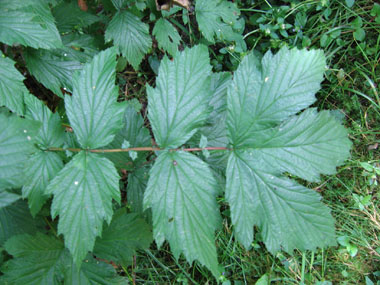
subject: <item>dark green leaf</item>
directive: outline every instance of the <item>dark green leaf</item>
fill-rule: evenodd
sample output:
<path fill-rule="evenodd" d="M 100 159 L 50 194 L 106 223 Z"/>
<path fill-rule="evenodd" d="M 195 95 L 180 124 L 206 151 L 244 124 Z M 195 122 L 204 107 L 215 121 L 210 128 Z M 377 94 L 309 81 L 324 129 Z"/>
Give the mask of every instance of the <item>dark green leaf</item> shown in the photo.
<path fill-rule="evenodd" d="M 65 96 L 65 102 L 66 112 L 74 132 L 83 148 L 88 148 L 92 149 L 107 145 L 113 140 L 115 135 L 120 128 L 122 123 L 123 113 L 125 109 L 125 105 L 116 102 L 118 95 L 118 89 L 115 83 L 116 53 L 115 48 L 111 48 L 102 52 L 95 56 L 91 63 L 85 65 L 82 71 L 74 75 L 73 82 L 73 87 L 74 91 L 72 96 Z"/>
<path fill-rule="evenodd" d="M 15 1 L 5 0 L 0 2 L 0 41 L 8 45 L 19 44 L 36 48 L 43 48 L 48 49 L 61 47 L 62 43 L 51 12 L 47 3 L 43 1 L 32 1 L 28 0 L 22 1 Z"/>
<path fill-rule="evenodd" d="M 148 179 L 148 170 L 144 167 L 142 167 L 128 174 L 127 197 L 128 203 L 130 206 L 132 211 L 141 215 L 142 215 L 144 211 L 143 206 L 144 193 L 147 185 Z"/>
<path fill-rule="evenodd" d="M 155 23 L 155 25 L 153 30 L 153 34 L 156 38 L 158 43 L 159 48 L 161 48 L 173 56 L 175 55 L 175 54 L 178 50 L 178 46 L 180 42 L 181 38 L 178 32 L 168 20 L 161 18 Z"/>
<path fill-rule="evenodd" d="M 24 115 L 24 94 L 29 93 L 24 84 L 23 83 L 24 78 L 18 70 L 14 66 L 15 62 L 10 59 L 5 57 L 0 50 L 0 106 L 5 106 L 14 112 L 20 115 Z"/>
<path fill-rule="evenodd" d="M 35 149 L 32 142 L 37 134 L 41 124 L 38 122 L 20 118 L 15 115 L 7 114 L 3 112 L 0 112 L 0 189 L 11 188 L 18 188 L 22 186 L 25 180 L 23 173 L 23 165 L 28 157 Z"/>
<path fill-rule="evenodd" d="M 25 164 L 25 171 L 26 181 L 22 189 L 23 197 L 28 198 L 28 202 L 30 210 L 34 217 L 39 211 L 48 198 L 49 196 L 45 194 L 46 189 L 48 184 L 57 174 L 63 167 L 62 161 L 58 154 L 52 152 L 38 151 L 28 158 Z"/>
<path fill-rule="evenodd" d="M 36 231 L 36 227 L 35 222 L 32 217 L 30 213 L 26 202 L 21 200 L 20 200 L 4 208 L 0 208 L 0 247 L 11 237 L 15 235 L 26 233 L 33 233 Z"/>
<path fill-rule="evenodd" d="M 161 62 L 155 88 L 147 86 L 148 100 L 148 115 L 157 144 L 163 148 L 175 148 L 180 146 L 190 139 L 197 129 L 202 126 L 208 115 L 209 111 L 208 104 L 212 94 L 210 87 L 210 77 L 211 67 L 209 63 L 209 59 L 207 47 L 199 45 L 177 54 L 172 62 L 166 56 Z"/>
<path fill-rule="evenodd" d="M 73 75 L 76 70 L 80 70 L 84 67 L 79 61 L 71 59 L 63 50 L 61 56 L 58 51 L 53 52 L 48 50 L 35 50 L 29 49 L 24 54 L 27 67 L 30 73 L 47 88 L 51 90 L 55 94 L 63 98 L 63 94 L 61 88 L 69 92 L 72 92 L 72 79 Z"/>
<path fill-rule="evenodd" d="M 141 21 L 138 17 L 127 11 L 118 11 L 109 24 L 104 35 L 107 42 L 113 40 L 114 45 L 118 47 L 120 52 L 136 70 L 137 70 L 140 63 L 145 55 L 152 46 L 152 41 L 149 32 L 149 26 Z"/>
<path fill-rule="evenodd" d="M 55 6 L 52 12 L 57 24 L 57 27 L 60 32 L 63 33 L 69 32 L 73 30 L 79 30 L 92 24 L 100 20 L 98 17 L 82 10 L 81 10 L 76 2 L 69 2 L 62 1 L 59 5 Z"/>
<path fill-rule="evenodd" d="M 95 242 L 96 237 L 101 235 L 104 220 L 110 223 L 112 218 L 112 199 L 120 202 L 119 182 L 119 177 L 116 170 L 111 162 L 107 159 L 92 153 L 88 153 L 83 151 L 76 155 L 58 174 L 51 182 L 48 186 L 46 193 L 54 195 L 51 211 L 54 219 L 59 214 L 58 233 L 65 235 L 65 244 L 72 254 L 76 264 L 80 264 L 87 252 L 92 250 Z"/>
<path fill-rule="evenodd" d="M 116 212 L 115 213 L 110 225 L 103 230 L 102 237 L 97 239 L 94 250 L 94 253 L 97 257 L 108 260 L 112 260 L 118 264 L 126 265 L 132 263 L 132 258 L 135 253 L 136 249 L 147 249 L 152 241 L 152 235 L 150 227 L 145 221 L 136 214 L 127 214 L 126 209 L 124 208 Z"/>
<path fill-rule="evenodd" d="M 164 152 L 159 155 L 153 167 L 150 172 L 150 176 L 144 199 L 144 208 L 151 207 L 153 215 L 153 229 L 154 237 L 158 246 L 160 247 L 166 238 L 169 242 L 173 254 L 177 259 L 182 252 L 190 264 L 195 259 L 210 269 L 214 276 L 218 278 L 220 274 L 218 264 L 214 239 L 214 231 L 220 226 L 220 217 L 216 197 L 218 190 L 216 182 L 207 164 L 194 155 L 184 152 Z"/>

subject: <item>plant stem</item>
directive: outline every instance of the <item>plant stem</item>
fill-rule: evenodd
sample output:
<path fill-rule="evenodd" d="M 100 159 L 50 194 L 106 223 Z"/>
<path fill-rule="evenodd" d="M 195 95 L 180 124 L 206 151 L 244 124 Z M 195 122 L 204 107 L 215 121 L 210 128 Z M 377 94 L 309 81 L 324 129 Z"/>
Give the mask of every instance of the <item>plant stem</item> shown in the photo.
<path fill-rule="evenodd" d="M 76 152 L 85 151 L 97 153 L 116 153 L 120 152 L 139 151 L 156 151 L 165 150 L 157 147 L 134 147 L 130 148 L 108 149 L 92 149 L 70 148 L 60 148 L 52 147 L 47 149 L 49 151 L 65 151 Z M 232 150 L 226 147 L 206 147 L 204 148 L 183 148 L 171 149 L 168 151 L 181 151 L 192 152 L 206 150 L 212 151 L 213 150 Z"/>

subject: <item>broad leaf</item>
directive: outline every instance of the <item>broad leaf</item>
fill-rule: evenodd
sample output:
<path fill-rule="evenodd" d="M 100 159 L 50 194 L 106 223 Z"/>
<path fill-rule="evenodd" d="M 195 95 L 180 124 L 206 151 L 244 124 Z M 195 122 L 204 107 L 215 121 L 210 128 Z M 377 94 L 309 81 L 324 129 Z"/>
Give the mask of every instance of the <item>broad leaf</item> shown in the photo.
<path fill-rule="evenodd" d="M 148 101 L 148 115 L 157 144 L 163 148 L 175 148 L 180 146 L 190 139 L 197 129 L 202 126 L 208 115 L 209 111 L 208 104 L 212 93 L 210 89 L 210 79 L 211 67 L 209 63 L 209 59 L 207 47 L 199 45 L 177 54 L 172 62 L 166 57 L 160 62 L 159 74 L 156 80 L 156 89 L 147 85 Z"/>
<path fill-rule="evenodd" d="M 178 32 L 168 20 L 161 18 L 155 23 L 155 25 L 153 30 L 153 34 L 156 38 L 158 43 L 159 48 L 163 49 L 171 55 L 174 56 L 178 50 L 178 46 L 180 42 L 181 38 Z"/>
<path fill-rule="evenodd" d="M 87 64 L 80 73 L 75 74 L 73 81 L 73 96 L 65 96 L 65 105 L 67 114 L 72 127 L 82 147 L 92 149 L 104 146 L 111 142 L 117 132 L 121 127 L 124 109 L 125 105 L 116 102 L 118 95 L 118 89 L 115 84 L 116 52 L 114 48 L 110 48 L 96 55 L 91 63 Z"/>
<path fill-rule="evenodd" d="M 136 249 L 148 249 L 152 240 L 152 235 L 150 227 L 145 221 L 136 214 L 127 214 L 125 208 L 116 211 L 110 225 L 103 230 L 102 237 L 97 239 L 94 250 L 94 254 L 98 257 L 107 260 L 115 262 L 118 264 L 128 265 L 132 262 L 132 258 L 135 253 Z"/>
<path fill-rule="evenodd" d="M 28 96 L 25 96 L 26 112 L 25 117 L 28 119 L 38 121 L 42 123 L 42 126 L 38 134 L 35 138 L 36 142 L 43 148 L 55 147 L 59 147 L 63 145 L 64 137 L 65 133 L 62 124 L 61 120 L 58 113 L 52 113 L 48 107 L 40 100 L 34 96 L 29 94 Z"/>
<path fill-rule="evenodd" d="M 24 54 L 27 67 L 30 73 L 47 88 L 51 90 L 55 94 L 63 98 L 63 94 L 61 88 L 69 92 L 72 92 L 72 79 L 73 75 L 76 70 L 80 70 L 84 67 L 80 62 L 69 57 L 67 53 L 63 52 L 59 55 L 57 51 L 53 52 L 48 50 L 35 50 L 29 49 Z"/>
<path fill-rule="evenodd" d="M 17 188 L 22 186 L 25 180 L 23 173 L 23 165 L 29 154 L 31 154 L 35 149 L 32 142 L 37 134 L 40 126 L 39 122 L 29 120 L 20 118 L 15 115 L 7 114 L 4 112 L 0 112 L 0 189 L 11 188 Z"/>
<path fill-rule="evenodd" d="M 227 170 L 227 176 L 226 197 L 231 207 L 231 217 L 235 228 L 234 232 L 237 238 L 248 249 L 253 239 L 253 226 L 257 225 L 261 231 L 265 243 L 269 251 L 273 253 L 282 249 L 290 253 L 296 248 L 303 250 L 313 250 L 317 247 L 335 245 L 334 221 L 328 208 L 320 202 L 319 194 L 298 184 L 287 178 L 262 170 L 260 160 L 255 159 L 250 152 L 238 151 L 230 154 Z"/>
<path fill-rule="evenodd" d="M 65 284 L 70 285 L 83 284 L 87 284 L 114 285 L 124 285 L 128 284 L 127 280 L 120 276 L 116 275 L 115 269 L 109 264 L 96 260 L 90 255 L 83 264 L 79 271 L 74 264 L 66 269 L 64 277 Z"/>
<path fill-rule="evenodd" d="M 59 214 L 58 233 L 64 235 L 65 239 L 65 244 L 73 256 L 75 262 L 79 264 L 87 254 L 87 252 L 92 250 L 95 242 L 96 237 L 101 235 L 104 220 L 110 223 L 112 216 L 112 199 L 120 202 L 119 182 L 119 177 L 112 163 L 105 158 L 100 157 L 92 153 L 88 153 L 83 151 L 76 155 L 58 174 L 51 182 L 48 187 L 46 192 L 54 195 L 51 211 L 54 219 Z"/>
<path fill-rule="evenodd" d="M 2 246 L 8 239 L 14 235 L 17 235 L 25 233 L 33 233 L 36 231 L 36 227 L 35 222 L 30 213 L 26 202 L 21 200 L 20 200 L 6 207 L 0 209 L 0 246 Z"/>
<path fill-rule="evenodd" d="M 15 62 L 10 59 L 5 57 L 0 50 L 0 106 L 5 106 L 14 112 L 20 115 L 24 115 L 24 94 L 28 93 L 28 91 L 23 83 L 24 78 L 18 70 L 14 66 Z"/>
<path fill-rule="evenodd" d="M 54 48 L 59 48 L 62 44 L 59 34 L 54 22 L 54 19 L 47 3 L 43 1 L 32 1 L 28 0 L 22 1 L 15 1 L 5 0 L 0 2 L 0 42 L 10 45 L 17 44 L 21 44 L 25 46 L 30 46 L 36 48 L 43 48 L 47 49 Z"/>
<path fill-rule="evenodd" d="M 146 147 L 151 146 L 151 138 L 149 130 L 144 126 L 144 121 L 142 117 L 135 109 L 132 104 L 132 101 L 129 101 L 127 106 L 125 110 L 123 121 L 123 127 L 115 137 L 113 141 L 105 148 L 110 149 L 116 149 L 121 148 L 124 141 L 128 141 L 131 147 Z M 132 161 L 128 152 L 123 152 L 119 153 L 108 153 L 102 154 L 108 158 L 114 163 L 116 167 L 121 168 L 128 169 L 133 167 L 137 163 L 144 160 L 146 157 L 146 152 L 138 152 L 137 160 Z"/>
<path fill-rule="evenodd" d="M 63 0 L 59 5 L 55 6 L 52 12 L 55 18 L 57 25 L 58 30 L 62 33 L 66 33 L 75 30 L 79 30 L 92 24 L 100 20 L 98 17 L 82 10 L 81 10 L 76 2 L 72 2 L 68 3 Z"/>
<path fill-rule="evenodd" d="M 236 23 L 237 19 L 240 14 L 240 10 L 236 6 L 234 3 L 224 0 L 197 0 L 196 2 L 195 9 L 196 17 L 199 28 L 203 35 L 209 42 L 214 43 L 216 38 L 220 40 L 234 40 L 236 34 L 233 30 L 232 26 Z"/>
<path fill-rule="evenodd" d="M 153 228 L 154 238 L 160 247 L 166 238 L 169 242 L 174 255 L 177 259 L 182 252 L 190 263 L 195 259 L 209 268 L 215 277 L 219 277 L 219 273 L 214 236 L 214 231 L 219 227 L 220 221 L 218 206 L 216 202 L 216 196 L 218 191 L 216 182 L 210 170 L 206 164 L 194 155 L 184 152 L 164 152 L 160 154 L 150 172 L 150 177 L 144 199 L 144 208 L 152 207 L 153 217 Z"/>
<path fill-rule="evenodd" d="M 33 216 L 34 216 L 39 212 L 43 205 L 49 197 L 45 192 L 48 184 L 57 174 L 63 167 L 62 161 L 58 154 L 50 152 L 38 151 L 28 158 L 25 164 L 25 171 L 26 181 L 22 189 L 23 197 L 28 198 L 28 202 L 30 210 Z"/>
<path fill-rule="evenodd" d="M 120 52 L 136 70 L 137 70 L 140 63 L 145 55 L 152 46 L 152 41 L 149 32 L 149 26 L 141 21 L 138 17 L 127 11 L 118 11 L 114 16 L 106 29 L 105 36 L 106 41 L 110 41 L 113 40 L 114 45 L 118 47 Z"/>
<path fill-rule="evenodd" d="M 235 74 L 227 95 L 227 123 L 229 140 L 234 149 L 230 155 L 227 167 L 226 198 L 231 207 L 231 215 L 237 238 L 247 249 L 253 240 L 253 226 L 258 226 L 269 250 L 273 252 L 283 249 L 290 252 L 295 248 L 303 250 L 335 244 L 334 222 L 327 207 L 320 203 L 320 196 L 315 192 L 296 183 L 281 174 L 285 172 L 316 182 L 321 174 L 333 174 L 338 166 L 348 157 L 351 144 L 347 137 L 347 131 L 326 111 L 318 113 L 315 109 L 309 109 L 297 116 L 294 115 L 314 102 L 314 94 L 319 88 L 323 75 L 325 59 L 321 51 L 290 50 L 283 48 L 275 56 L 267 52 L 261 63 L 251 54 L 244 59 Z"/>
<path fill-rule="evenodd" d="M 127 201 L 130 206 L 132 211 L 141 215 L 142 215 L 144 211 L 143 206 L 144 193 L 147 185 L 148 179 L 148 171 L 145 167 L 141 167 L 132 172 L 128 174 L 127 195 Z"/>
<path fill-rule="evenodd" d="M 227 122 L 229 135 L 231 142 L 236 147 L 250 146 L 258 136 L 254 132 L 269 128 L 274 126 L 290 116 L 311 105 L 315 100 L 314 94 L 319 90 L 322 79 L 325 66 L 325 59 L 322 51 L 318 50 L 306 51 L 307 50 L 288 49 L 284 47 L 275 55 L 269 52 L 266 53 L 260 64 L 252 53 L 245 57 L 234 75 L 234 80 L 228 91 L 228 118 Z"/>
<path fill-rule="evenodd" d="M 41 232 L 33 236 L 29 235 L 20 235 L 13 237 L 7 241 L 5 248 L 14 258 L 8 261 L 3 267 L 5 281 L 10 284 L 50 284 L 102 284 L 106 285 L 111 284 L 126 284 L 123 278 L 118 276 L 112 266 L 95 260 L 90 256 L 79 270 L 76 265 L 72 263 L 70 254 L 61 241 L 54 237 L 42 234 Z"/>
<path fill-rule="evenodd" d="M 21 197 L 20 195 L 10 192 L 4 190 L 0 190 L 0 208 L 3 208 L 8 206 L 12 204 L 16 201 L 20 199 Z"/>
<path fill-rule="evenodd" d="M 17 235 L 8 240 L 5 244 L 5 248 L 9 254 L 13 255 L 14 258 L 7 262 L 4 267 L 5 280 L 11 284 L 62 284 L 59 276 L 64 266 L 63 262 L 66 261 L 71 262 L 67 257 L 68 253 L 65 251 L 63 243 L 53 237 L 52 237 L 38 233 L 34 236 L 28 235 Z"/>

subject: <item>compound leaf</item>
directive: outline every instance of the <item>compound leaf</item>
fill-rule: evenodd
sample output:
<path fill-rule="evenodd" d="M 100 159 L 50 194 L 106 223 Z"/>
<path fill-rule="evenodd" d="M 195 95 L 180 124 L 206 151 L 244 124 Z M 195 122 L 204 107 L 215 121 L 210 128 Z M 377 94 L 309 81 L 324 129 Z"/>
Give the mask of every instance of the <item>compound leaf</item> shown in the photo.
<path fill-rule="evenodd" d="M 195 7 L 196 17 L 199 28 L 204 37 L 211 43 L 215 43 L 215 38 L 222 40 L 234 40 L 236 36 L 233 30 L 232 26 L 236 23 L 237 19 L 240 14 L 240 10 L 236 6 L 234 3 L 224 0 L 197 0 Z"/>
<path fill-rule="evenodd" d="M 260 160 L 255 159 L 248 151 L 237 151 L 230 154 L 227 170 L 227 176 L 226 197 L 231 207 L 231 215 L 232 221 L 235 226 L 235 234 L 240 242 L 248 249 L 253 239 L 253 226 L 257 225 L 260 229 L 265 243 L 269 251 L 273 253 L 282 249 L 290 253 L 296 248 L 303 250 L 313 250 L 317 247 L 335 245 L 335 238 L 334 221 L 327 206 L 323 205 L 320 201 L 321 198 L 319 194 L 298 184 L 290 179 L 261 170 Z"/>
<path fill-rule="evenodd" d="M 114 16 L 106 29 L 105 36 L 106 41 L 110 41 L 113 40 L 114 45 L 118 47 L 120 52 L 137 71 L 139 65 L 144 57 L 152 46 L 152 40 L 149 33 L 149 26 L 141 21 L 138 17 L 127 11 L 118 11 Z"/>
<path fill-rule="evenodd" d="M 229 136 L 232 144 L 236 147 L 250 146 L 257 136 L 252 133 L 275 126 L 289 116 L 293 115 L 312 104 L 315 100 L 314 94 L 319 90 L 322 79 L 325 66 L 325 58 L 321 50 L 306 50 L 288 49 L 284 47 L 274 56 L 268 51 L 260 63 L 252 53 L 245 57 L 234 75 L 234 79 L 228 91 L 228 114 L 227 123 Z"/>
<path fill-rule="evenodd" d="M 23 172 L 23 165 L 30 153 L 34 152 L 35 148 L 32 142 L 39 131 L 40 123 L 38 122 L 20 118 L 15 115 L 7 114 L 4 112 L 0 112 L 0 189 L 11 188 L 18 188 L 22 186 L 25 180 Z"/>
<path fill-rule="evenodd" d="M 14 112 L 20 115 L 24 115 L 24 94 L 28 93 L 28 91 L 23 83 L 24 77 L 14 66 L 15 62 L 12 60 L 4 56 L 0 50 L 0 106 L 5 106 Z"/>
<path fill-rule="evenodd" d="M 25 233 L 33 233 L 36 231 L 36 227 L 35 222 L 31 215 L 26 202 L 22 200 L 19 200 L 6 207 L 0 209 L 0 246 L 2 246 L 8 239 L 14 235 L 17 235 Z"/>
<path fill-rule="evenodd" d="M 55 153 L 42 151 L 38 151 L 28 158 L 25 164 L 25 171 L 26 181 L 22 189 L 22 193 L 24 198 L 28 198 L 28 202 L 30 210 L 33 216 L 34 216 L 39 212 L 43 205 L 49 197 L 45 192 L 48 184 L 57 174 L 63 167 L 63 163 L 59 155 Z"/>
<path fill-rule="evenodd" d="M 156 80 L 156 89 L 147 85 L 148 103 L 148 115 L 157 144 L 163 148 L 175 148 L 185 143 L 203 124 L 209 113 L 208 105 L 212 92 L 210 89 L 210 81 L 211 67 L 209 63 L 209 59 L 207 47 L 199 45 L 176 54 L 172 62 L 166 57 L 160 62 L 159 74 Z"/>
<path fill-rule="evenodd" d="M 59 214 L 58 233 L 65 235 L 65 244 L 72 254 L 76 264 L 80 264 L 87 252 L 92 250 L 97 236 L 100 236 L 104 220 L 110 223 L 112 216 L 112 198 L 120 203 L 119 181 L 119 177 L 115 168 L 109 160 L 92 153 L 88 153 L 83 151 L 76 155 L 58 174 L 49 184 L 46 192 L 54 195 L 51 211 L 54 219 Z"/>
<path fill-rule="evenodd" d="M 161 18 L 155 23 L 155 25 L 153 30 L 153 34 L 156 38 L 158 43 L 159 48 L 163 49 L 171 55 L 174 56 L 177 51 L 178 51 L 178 46 L 180 42 L 181 38 L 178 32 L 168 20 Z"/>
<path fill-rule="evenodd" d="M 115 84 L 116 52 L 115 48 L 109 48 L 95 56 L 91 63 L 86 64 L 81 72 L 74 75 L 73 82 L 73 96 L 65 96 L 65 105 L 67 114 L 72 127 L 82 147 L 92 149 L 107 145 L 113 140 L 115 135 L 122 125 L 123 113 L 125 109 L 125 105 L 116 102 L 118 95 L 118 89 Z"/>
<path fill-rule="evenodd" d="M 219 225 L 220 221 L 218 206 L 216 202 L 216 196 L 218 192 L 217 184 L 207 164 L 194 155 L 184 152 L 165 152 L 159 155 L 155 163 L 150 172 L 150 176 L 144 198 L 144 208 L 152 207 L 153 217 L 153 232 L 157 245 L 161 246 L 164 240 L 168 239 L 172 252 L 177 259 L 182 252 L 190 263 L 196 259 L 203 265 L 207 266 L 217 278 L 220 274 L 217 260 L 216 249 L 214 239 L 214 232 Z"/>
<path fill-rule="evenodd" d="M 28 70 L 33 76 L 47 88 L 51 90 L 55 94 L 63 98 L 63 94 L 61 88 L 69 92 L 72 92 L 72 78 L 75 71 L 83 69 L 83 65 L 78 61 L 69 57 L 67 53 L 63 52 L 61 53 L 56 51 L 42 50 L 36 50 L 28 49 L 24 54 L 24 56 Z"/>
<path fill-rule="evenodd" d="M 132 263 L 132 258 L 136 251 L 136 249 L 147 249 L 152 241 L 152 234 L 149 225 L 141 218 L 136 214 L 127 214 L 126 209 L 124 208 L 116 212 L 113 217 L 111 224 L 105 228 L 102 234 L 102 237 L 97 239 L 94 250 L 94 253 L 97 257 L 108 260 L 112 260 L 118 264 L 126 265 Z"/>
<path fill-rule="evenodd" d="M 8 45 L 19 44 L 36 48 L 46 48 L 44 49 L 58 48 L 62 46 L 61 38 L 55 25 L 54 20 L 47 2 L 45 1 L 32 1 L 28 0 L 17 3 L 11 3 L 16 1 L 5 0 L 0 2 L 0 41 Z"/>

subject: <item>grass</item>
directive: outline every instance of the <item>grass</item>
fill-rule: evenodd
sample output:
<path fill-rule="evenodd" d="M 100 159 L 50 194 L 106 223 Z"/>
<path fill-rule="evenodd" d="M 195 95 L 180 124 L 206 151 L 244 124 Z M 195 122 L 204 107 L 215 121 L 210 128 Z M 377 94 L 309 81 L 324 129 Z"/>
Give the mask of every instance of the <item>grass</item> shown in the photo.
<path fill-rule="evenodd" d="M 309 37 L 311 48 L 323 48 L 327 57 L 328 67 L 321 91 L 317 95 L 316 106 L 320 109 L 328 109 L 339 110 L 338 116 L 350 131 L 350 138 L 353 142 L 352 155 L 345 165 L 340 167 L 336 175 L 323 177 L 321 182 L 307 185 L 321 193 L 323 200 L 331 209 L 336 220 L 337 238 L 348 241 L 333 247 L 313 252 L 302 252 L 296 251 L 291 255 L 283 253 L 272 255 L 267 251 L 257 235 L 252 249 L 247 251 L 233 239 L 233 229 L 228 217 L 224 216 L 223 228 L 217 234 L 216 240 L 220 263 L 224 269 L 224 284 L 254 284 L 260 279 L 265 284 L 269 281 L 273 284 L 343 284 L 380 284 L 380 194 L 379 187 L 373 184 L 380 182 L 380 176 L 366 170 L 361 163 L 367 163 L 380 169 L 380 92 L 378 87 L 380 83 L 380 25 L 371 14 L 372 1 L 358 1 L 350 8 L 346 5 L 346 1 L 326 1 L 328 6 L 320 6 L 321 1 L 307 1 L 293 4 L 286 14 L 286 19 L 291 23 L 299 13 L 305 12 L 308 17 L 307 24 L 302 31 L 304 36 Z M 148 284 L 198 284 L 214 284 L 215 280 L 207 270 L 196 263 L 191 265 L 181 258 L 177 261 L 170 253 L 169 247 L 166 245 L 160 250 L 153 248 L 145 252 L 139 252 L 133 265 L 123 270 L 132 282 Z M 284 43 L 291 45 L 300 45 L 301 39 L 293 33 L 287 38 L 274 39 L 262 33 L 257 25 L 251 23 L 246 26 L 246 36 L 250 48 L 254 47 L 258 52 L 264 52 L 269 46 L 276 47 Z M 255 14 L 263 14 L 270 6 L 275 7 L 281 5 L 280 1 L 255 1 L 256 4 L 243 6 L 243 15 L 248 18 Z M 362 20 L 361 28 L 365 31 L 365 38 L 361 41 L 354 37 L 355 28 L 351 24 L 359 16 Z M 368 197 L 365 203 L 360 205 L 358 199 Z M 275 22 L 274 18 L 269 20 L 269 24 Z M 234 54 L 231 63 L 238 57 Z M 328 43 L 323 41 L 328 37 Z"/>

